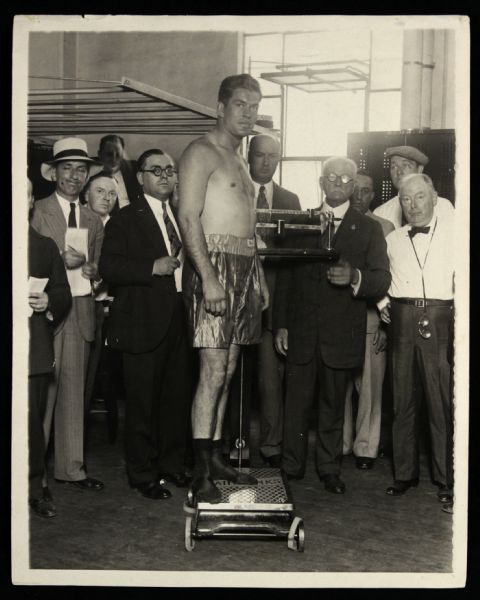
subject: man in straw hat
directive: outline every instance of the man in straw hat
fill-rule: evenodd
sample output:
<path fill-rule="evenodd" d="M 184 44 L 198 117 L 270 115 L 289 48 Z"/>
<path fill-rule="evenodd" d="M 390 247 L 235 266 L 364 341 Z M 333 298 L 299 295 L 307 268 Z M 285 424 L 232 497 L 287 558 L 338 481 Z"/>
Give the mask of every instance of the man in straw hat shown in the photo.
<path fill-rule="evenodd" d="M 103 240 L 103 226 L 100 217 L 80 204 L 79 196 L 89 177 L 101 170 L 102 166 L 89 157 L 85 141 L 79 138 L 70 137 L 58 140 L 53 147 L 53 160 L 41 164 L 41 173 L 45 179 L 56 182 L 56 191 L 46 198 L 35 203 L 31 225 L 41 234 L 54 240 L 60 251 L 66 268 L 73 298 L 72 306 L 66 317 L 54 330 L 55 377 L 49 387 L 44 430 L 48 442 L 53 416 L 55 420 L 55 461 L 54 476 L 57 481 L 72 484 L 84 490 L 98 491 L 103 489 L 103 483 L 87 476 L 84 464 L 84 390 L 90 343 L 94 338 L 95 322 L 94 301 L 90 286 L 98 277 L 97 265 Z"/>
<path fill-rule="evenodd" d="M 422 173 L 429 160 L 425 154 L 413 146 L 398 146 L 385 149 L 385 154 L 386 158 L 390 158 L 390 173 L 393 186 L 398 190 L 402 179 L 409 174 Z M 402 219 L 402 210 L 398 194 L 385 203 L 380 205 L 373 211 L 374 215 L 388 220 L 392 222 L 396 229 L 400 228 L 404 222 Z M 454 209 L 452 203 L 447 199 L 438 196 L 435 211 L 438 217 L 442 219 L 446 217 L 451 223 L 454 215 Z"/>

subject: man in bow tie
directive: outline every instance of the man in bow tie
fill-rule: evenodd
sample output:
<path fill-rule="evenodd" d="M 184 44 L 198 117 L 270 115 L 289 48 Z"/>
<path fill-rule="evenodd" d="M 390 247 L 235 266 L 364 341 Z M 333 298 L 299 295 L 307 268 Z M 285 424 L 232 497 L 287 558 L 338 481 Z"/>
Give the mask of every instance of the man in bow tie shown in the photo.
<path fill-rule="evenodd" d="M 108 221 L 105 230 L 105 239 L 100 262 L 100 273 L 107 284 L 115 286 L 115 296 L 111 309 L 107 338 L 108 345 L 123 352 L 124 379 L 126 395 L 126 463 L 129 483 L 145 497 L 153 500 L 170 498 L 172 492 L 163 485 L 165 480 L 179 487 L 185 487 L 188 483 L 184 469 L 188 422 L 191 399 L 191 378 L 182 293 L 183 246 L 178 227 L 170 205 L 170 199 L 177 181 L 176 169 L 172 158 L 161 149 L 149 149 L 139 156 L 137 177 L 144 193 Z"/>
<path fill-rule="evenodd" d="M 353 161 L 345 157 L 330 157 L 324 164 L 320 184 L 325 194 L 325 209 L 333 213 L 334 226 L 330 232 L 331 245 L 339 254 L 339 261 L 333 265 L 323 262 L 298 262 L 293 267 L 279 271 L 274 302 L 273 320 L 276 350 L 287 357 L 287 371 L 282 468 L 290 479 L 303 478 L 307 457 L 309 412 L 314 399 L 317 380 L 319 384 L 318 407 L 318 419 L 315 454 L 317 471 L 327 491 L 337 494 L 344 494 L 345 484 L 340 478 L 340 468 L 343 446 L 343 429 L 346 389 L 352 369 L 362 364 L 365 350 L 367 299 L 381 296 L 391 283 L 385 240 L 379 223 L 353 209 L 350 205 L 357 168 Z M 299 247 L 316 248 L 324 246 L 329 236 L 328 231 L 321 237 L 317 234 L 302 235 L 291 242 Z"/>
<path fill-rule="evenodd" d="M 414 384 L 416 374 L 421 378 L 429 422 L 432 463 L 432 479 L 438 486 L 438 498 L 441 503 L 452 503 L 453 473 L 452 455 L 453 429 L 451 387 L 451 349 L 453 314 L 453 290 L 454 266 L 451 239 L 452 224 L 435 213 L 437 195 L 430 177 L 424 174 L 412 174 L 405 177 L 400 184 L 399 197 L 408 224 L 387 236 L 387 248 L 392 276 L 389 297 L 379 302 L 382 320 L 391 325 L 394 417 L 393 426 L 393 453 L 395 481 L 386 491 L 390 496 L 399 496 L 418 483 L 419 469 L 418 449 L 419 445 L 418 426 L 420 407 Z"/>
<path fill-rule="evenodd" d="M 402 179 L 408 175 L 423 172 L 425 167 L 429 162 L 429 158 L 422 152 L 418 149 L 412 146 L 396 146 L 385 149 L 385 158 L 390 159 L 390 173 L 392 184 L 395 189 L 399 189 Z M 399 196 L 397 195 L 379 206 L 374 211 L 374 215 L 388 220 L 394 225 L 395 229 L 400 228 L 405 221 Z M 454 210 L 452 203 L 447 199 L 438 196 L 435 211 L 440 219 L 444 219 L 448 222 L 453 218 Z"/>

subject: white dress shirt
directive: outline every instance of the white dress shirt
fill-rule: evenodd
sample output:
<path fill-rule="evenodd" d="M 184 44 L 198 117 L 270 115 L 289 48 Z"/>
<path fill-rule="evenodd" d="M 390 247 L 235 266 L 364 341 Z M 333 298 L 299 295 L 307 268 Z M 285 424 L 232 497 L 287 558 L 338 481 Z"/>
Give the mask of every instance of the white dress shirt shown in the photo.
<path fill-rule="evenodd" d="M 425 298 L 430 299 L 453 300 L 454 258 L 454 253 L 452 249 L 453 223 L 448 223 L 435 215 L 429 224 L 430 230 L 428 234 L 417 233 L 411 240 L 408 233 L 412 227 L 407 225 L 395 230 L 386 237 L 388 255 L 392 280 L 388 295 L 393 298 L 423 298 L 422 273 L 421 264 L 423 268 L 423 275 L 425 287 Z M 388 303 L 388 297 L 377 303 L 380 310 Z M 412 242 L 418 257 L 419 265 L 412 246 Z"/>
<path fill-rule="evenodd" d="M 396 230 L 402 226 L 402 209 L 398 195 L 377 207 L 373 212 L 377 216 L 387 219 L 392 222 Z M 452 204 L 449 200 L 439 196 L 434 211 L 437 216 L 442 219 L 446 219 L 449 224 L 454 217 L 454 208 Z"/>
<path fill-rule="evenodd" d="M 162 201 L 146 194 L 144 195 L 156 219 L 161 230 L 164 241 L 169 255 L 171 255 L 171 248 L 163 216 L 163 205 Z M 177 257 L 181 265 L 174 272 L 175 281 L 177 292 L 182 292 L 182 273 L 185 256 L 183 245 Z M 179 238 L 181 241 L 181 236 L 174 216 L 173 214 L 168 199 L 166 205 L 167 212 L 173 224 Z"/>
<path fill-rule="evenodd" d="M 121 171 L 120 170 L 113 174 L 113 176 L 117 183 L 118 187 L 118 203 L 120 209 L 131 203 L 130 202 L 127 191 Z"/>
<path fill-rule="evenodd" d="M 68 227 L 69 216 L 71 209 L 70 204 L 75 202 L 76 206 L 75 211 L 76 221 L 76 225 L 78 229 L 80 226 L 80 210 L 79 199 L 77 198 L 71 201 L 67 200 L 58 194 L 56 193 L 56 197 L 59 203 L 65 218 Z"/>
<path fill-rule="evenodd" d="M 270 209 L 272 209 L 273 203 L 273 181 L 271 180 L 265 184 L 261 184 L 256 182 L 252 180 L 255 190 L 255 209 L 257 206 L 258 198 L 260 187 L 264 186 L 265 190 L 264 191 L 267 202 Z"/>

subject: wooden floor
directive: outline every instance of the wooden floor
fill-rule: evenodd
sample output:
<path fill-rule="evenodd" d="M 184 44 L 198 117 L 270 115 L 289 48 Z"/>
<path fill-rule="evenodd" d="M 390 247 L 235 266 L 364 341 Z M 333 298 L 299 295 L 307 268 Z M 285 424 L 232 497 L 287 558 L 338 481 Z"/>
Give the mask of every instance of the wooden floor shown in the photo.
<path fill-rule="evenodd" d="M 311 455 L 305 480 L 291 482 L 296 514 L 304 519 L 306 538 L 305 553 L 291 552 L 284 541 L 214 539 L 197 541 L 194 552 L 186 553 L 184 546 L 184 490 L 172 488 L 173 497 L 166 501 L 153 501 L 144 498 L 128 486 L 124 468 L 122 427 L 115 444 L 108 444 L 106 424 L 102 415 L 95 415 L 92 419 L 87 459 L 89 474 L 105 481 L 105 491 L 98 493 L 88 492 L 50 482 L 59 515 L 54 519 L 44 519 L 30 515 L 30 562 L 33 569 L 88 569 L 168 571 L 335 572 L 446 573 L 452 571 L 452 517 L 442 511 L 436 497 L 436 487 L 431 484 L 426 457 L 422 456 L 421 478 L 419 487 L 398 498 L 387 497 L 385 490 L 392 480 L 390 459 L 378 459 L 373 470 L 365 472 L 356 470 L 353 456 L 344 457 L 342 475 L 348 489 L 342 497 L 325 492 L 315 472 Z M 252 427 L 252 466 L 262 466 L 262 461 L 255 449 L 258 426 L 255 418 Z"/>

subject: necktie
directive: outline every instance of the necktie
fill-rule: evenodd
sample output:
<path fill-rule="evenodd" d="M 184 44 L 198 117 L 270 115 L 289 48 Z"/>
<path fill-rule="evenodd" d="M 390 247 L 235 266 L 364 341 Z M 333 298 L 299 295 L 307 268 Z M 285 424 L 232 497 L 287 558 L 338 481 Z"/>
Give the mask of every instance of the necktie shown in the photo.
<path fill-rule="evenodd" d="M 408 234 L 411 239 L 418 233 L 428 234 L 431 227 L 427 226 L 421 226 L 419 227 L 413 227 L 409 230 Z"/>
<path fill-rule="evenodd" d="M 260 209 L 269 209 L 269 207 L 265 193 L 265 186 L 261 185 L 259 189 L 259 191 L 257 199 L 257 208 Z"/>
<path fill-rule="evenodd" d="M 166 202 L 162 202 L 163 210 L 163 217 L 167 233 L 171 248 L 171 256 L 177 257 L 182 247 L 182 244 L 177 233 L 175 228 L 168 214 L 166 206 Z"/>
<path fill-rule="evenodd" d="M 70 203 L 70 211 L 68 221 L 68 227 L 71 228 L 75 228 L 77 227 L 76 216 L 76 204 L 74 203 Z"/>

